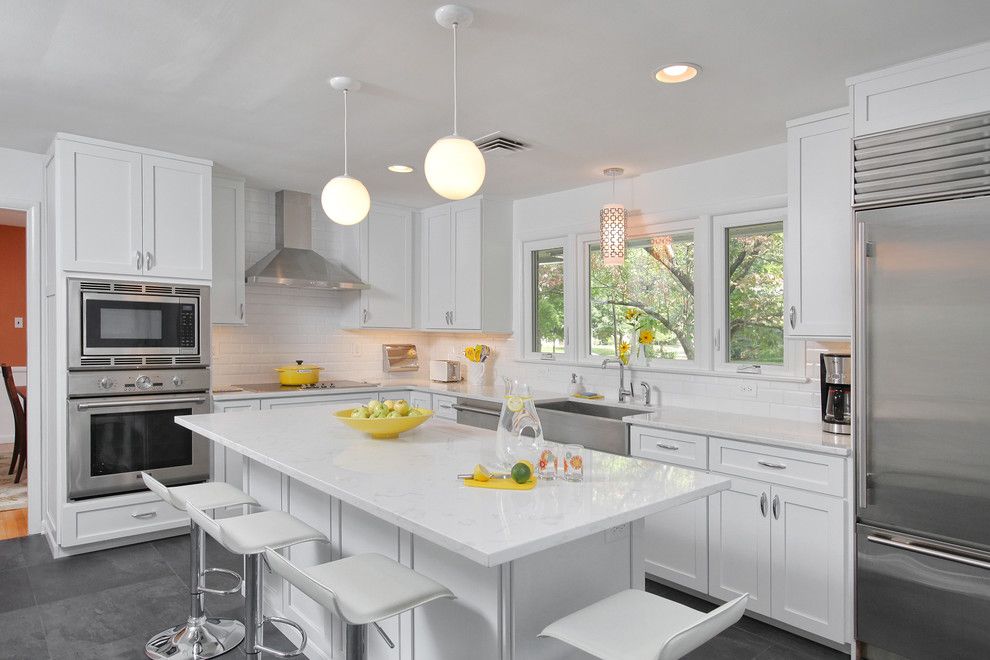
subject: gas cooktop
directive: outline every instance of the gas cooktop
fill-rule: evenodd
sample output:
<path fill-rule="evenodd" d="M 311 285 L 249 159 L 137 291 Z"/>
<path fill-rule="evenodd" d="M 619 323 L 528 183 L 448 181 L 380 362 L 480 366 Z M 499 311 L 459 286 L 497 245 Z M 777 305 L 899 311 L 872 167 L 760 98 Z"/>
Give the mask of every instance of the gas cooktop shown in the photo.
<path fill-rule="evenodd" d="M 268 383 L 239 385 L 240 388 L 247 392 L 261 393 L 298 391 L 303 390 L 327 390 L 372 387 L 378 387 L 380 383 L 375 383 L 341 380 L 333 380 L 329 381 L 322 381 L 313 384 L 290 386 L 277 383 Z"/>

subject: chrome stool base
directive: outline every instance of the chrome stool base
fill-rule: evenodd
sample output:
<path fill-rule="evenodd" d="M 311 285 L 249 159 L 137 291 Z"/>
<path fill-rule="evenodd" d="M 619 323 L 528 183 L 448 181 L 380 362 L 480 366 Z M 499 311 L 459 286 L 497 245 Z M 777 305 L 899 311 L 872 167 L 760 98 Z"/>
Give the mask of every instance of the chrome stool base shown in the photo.
<path fill-rule="evenodd" d="M 198 619 L 190 619 L 184 624 L 167 629 L 151 638 L 146 645 L 145 652 L 147 657 L 153 660 L 203 660 L 219 656 L 237 647 L 245 637 L 244 625 L 237 620 L 203 617 Z"/>

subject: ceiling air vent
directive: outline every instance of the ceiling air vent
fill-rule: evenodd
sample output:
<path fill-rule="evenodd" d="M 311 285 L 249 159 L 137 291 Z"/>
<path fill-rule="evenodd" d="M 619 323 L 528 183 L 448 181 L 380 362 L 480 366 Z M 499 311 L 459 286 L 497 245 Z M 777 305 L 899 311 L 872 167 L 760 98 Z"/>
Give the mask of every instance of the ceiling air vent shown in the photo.
<path fill-rule="evenodd" d="M 512 153 L 530 149 L 529 145 L 517 139 L 509 137 L 500 131 L 482 137 L 473 141 L 482 153 Z"/>

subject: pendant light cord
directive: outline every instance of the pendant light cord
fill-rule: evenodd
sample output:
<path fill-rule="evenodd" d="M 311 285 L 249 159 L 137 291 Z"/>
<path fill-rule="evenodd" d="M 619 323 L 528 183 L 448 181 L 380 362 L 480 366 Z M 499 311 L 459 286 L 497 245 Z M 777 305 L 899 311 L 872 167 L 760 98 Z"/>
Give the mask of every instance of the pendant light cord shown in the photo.
<path fill-rule="evenodd" d="M 347 101 L 348 89 L 343 90 L 344 104 L 344 136 L 343 140 L 344 152 L 344 176 L 348 176 L 348 147 L 347 126 L 348 122 Z"/>
<path fill-rule="evenodd" d="M 453 116 L 453 135 L 458 135 L 457 114 L 457 31 L 458 25 L 455 21 L 452 26 L 453 32 Z"/>

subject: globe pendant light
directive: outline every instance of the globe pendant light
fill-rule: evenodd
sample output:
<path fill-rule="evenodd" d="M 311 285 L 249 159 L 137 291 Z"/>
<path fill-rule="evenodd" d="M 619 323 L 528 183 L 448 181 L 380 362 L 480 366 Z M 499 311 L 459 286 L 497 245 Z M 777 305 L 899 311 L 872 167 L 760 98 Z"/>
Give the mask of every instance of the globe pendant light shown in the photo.
<path fill-rule="evenodd" d="M 435 19 L 441 26 L 453 30 L 454 101 L 453 114 L 453 133 L 436 141 L 426 155 L 424 166 L 425 175 L 431 188 L 440 195 L 451 200 L 460 200 L 469 197 L 478 191 L 484 181 L 486 170 L 485 160 L 480 150 L 472 141 L 458 135 L 457 130 L 457 28 L 469 26 L 473 19 L 473 13 L 467 8 L 455 5 L 446 5 L 436 10 Z"/>
<path fill-rule="evenodd" d="M 624 263 L 626 248 L 626 211 L 623 205 L 614 203 L 615 193 L 615 177 L 623 174 L 623 168 L 614 167 L 603 170 L 604 175 L 612 177 L 612 193 L 613 203 L 605 205 L 600 212 L 600 249 L 604 264 L 611 266 L 620 266 Z"/>
<path fill-rule="evenodd" d="M 326 215 L 334 222 L 341 225 L 354 225 L 359 223 L 367 216 L 370 209 L 370 194 L 362 182 L 348 175 L 347 109 L 347 96 L 349 92 L 360 90 L 360 82 L 344 76 L 330 78 L 329 83 L 333 89 L 344 92 L 344 174 L 331 179 L 324 187 L 321 196 L 321 205 Z"/>

